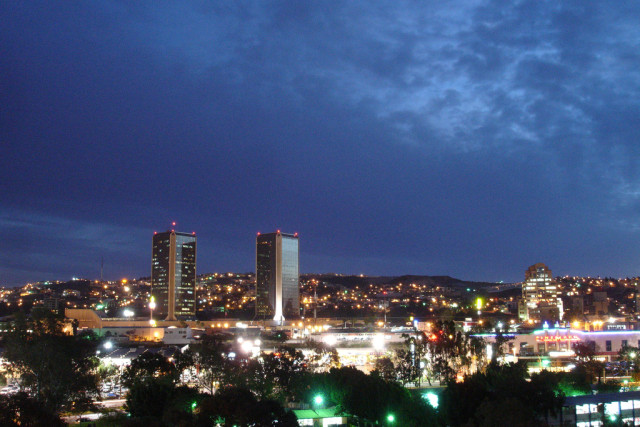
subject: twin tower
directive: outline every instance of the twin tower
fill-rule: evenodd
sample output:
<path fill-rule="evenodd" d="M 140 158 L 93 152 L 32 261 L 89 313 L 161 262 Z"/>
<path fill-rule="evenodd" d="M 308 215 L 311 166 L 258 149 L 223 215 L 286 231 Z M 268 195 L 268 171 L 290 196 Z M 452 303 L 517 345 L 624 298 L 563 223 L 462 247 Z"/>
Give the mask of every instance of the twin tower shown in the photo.
<path fill-rule="evenodd" d="M 170 321 L 182 319 L 194 318 L 196 313 L 196 233 L 183 233 L 171 230 L 160 233 L 154 233 L 152 249 L 151 293 L 156 305 L 153 316 Z M 272 319 L 281 325 L 285 318 L 298 318 L 300 314 L 299 291 L 299 265 L 298 234 L 286 234 L 279 231 L 266 234 L 258 233 L 256 240 L 256 319 Z"/>

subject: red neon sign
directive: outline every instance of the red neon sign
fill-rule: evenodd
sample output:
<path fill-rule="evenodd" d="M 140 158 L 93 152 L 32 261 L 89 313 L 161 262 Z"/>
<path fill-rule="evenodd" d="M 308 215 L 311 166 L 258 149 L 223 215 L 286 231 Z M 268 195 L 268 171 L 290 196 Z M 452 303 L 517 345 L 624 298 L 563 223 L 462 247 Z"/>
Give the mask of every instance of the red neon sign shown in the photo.
<path fill-rule="evenodd" d="M 580 338 L 574 335 L 568 335 L 564 336 L 556 335 L 554 336 L 540 336 L 536 337 L 536 341 L 539 342 L 563 342 L 580 341 Z"/>

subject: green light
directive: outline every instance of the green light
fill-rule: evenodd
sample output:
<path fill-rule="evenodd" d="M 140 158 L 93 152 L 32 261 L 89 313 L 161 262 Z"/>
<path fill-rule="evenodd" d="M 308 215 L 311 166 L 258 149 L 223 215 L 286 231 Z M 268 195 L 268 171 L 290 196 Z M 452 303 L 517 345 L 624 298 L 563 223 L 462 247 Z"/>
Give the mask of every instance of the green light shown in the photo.
<path fill-rule="evenodd" d="M 322 395 L 319 394 L 314 397 L 314 403 L 317 405 L 322 405 L 324 400 Z"/>
<path fill-rule="evenodd" d="M 427 400 L 427 401 L 433 408 L 437 408 L 439 404 L 439 399 L 437 394 L 432 392 L 428 392 L 423 395 L 423 398 Z"/>
<path fill-rule="evenodd" d="M 104 307 L 105 306 L 101 304 L 97 304 L 99 305 L 96 305 L 96 309 L 98 310 L 102 310 Z"/>
<path fill-rule="evenodd" d="M 393 423 L 395 420 L 395 416 L 393 414 L 389 414 L 387 417 L 387 421 L 390 423 Z"/>
<path fill-rule="evenodd" d="M 550 364 L 550 360 L 546 359 L 544 360 L 542 360 L 541 365 L 544 367 L 548 367 Z"/>
<path fill-rule="evenodd" d="M 194 411 L 197 405 L 197 402 L 194 401 L 191 405 L 191 407 L 192 413 Z"/>

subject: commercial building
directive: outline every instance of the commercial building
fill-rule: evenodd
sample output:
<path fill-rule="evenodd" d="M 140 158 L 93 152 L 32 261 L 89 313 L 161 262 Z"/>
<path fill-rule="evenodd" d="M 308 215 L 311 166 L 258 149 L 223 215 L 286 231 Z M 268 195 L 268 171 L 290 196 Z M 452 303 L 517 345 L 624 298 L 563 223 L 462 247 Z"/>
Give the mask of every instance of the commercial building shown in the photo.
<path fill-rule="evenodd" d="M 182 233 L 171 230 L 163 233 L 155 233 L 153 237 L 151 284 L 151 291 L 156 307 L 153 313 L 155 317 L 167 320 L 174 320 L 178 317 L 187 318 L 195 316 L 196 310 L 196 233 Z"/>
<path fill-rule="evenodd" d="M 278 231 L 274 233 L 262 234 L 258 233 L 256 240 L 256 318 L 273 318 L 277 323 L 282 324 L 285 318 L 298 318 L 300 314 L 299 289 L 299 273 L 298 234 L 286 234 Z"/>
<path fill-rule="evenodd" d="M 631 329 L 621 330 L 609 330 L 589 331 L 569 328 L 553 327 L 535 330 L 529 333 L 510 333 L 505 335 L 509 340 L 503 349 L 507 355 L 522 359 L 528 359 L 537 363 L 541 363 L 541 367 L 565 366 L 560 362 L 572 363 L 575 356 L 575 345 L 581 344 L 590 346 L 593 350 L 595 358 L 602 361 L 611 361 L 616 359 L 621 349 L 629 347 L 640 348 L 640 331 Z M 495 343 L 496 334 L 477 334 L 476 336 L 484 338 L 489 343 Z"/>
<path fill-rule="evenodd" d="M 558 286 L 553 279 L 551 270 L 544 263 L 538 263 L 529 267 L 525 273 L 525 280 L 522 285 L 522 303 L 519 312 L 519 316 L 524 320 L 544 320 L 553 321 L 562 319 L 563 311 L 562 299 L 559 296 Z"/>

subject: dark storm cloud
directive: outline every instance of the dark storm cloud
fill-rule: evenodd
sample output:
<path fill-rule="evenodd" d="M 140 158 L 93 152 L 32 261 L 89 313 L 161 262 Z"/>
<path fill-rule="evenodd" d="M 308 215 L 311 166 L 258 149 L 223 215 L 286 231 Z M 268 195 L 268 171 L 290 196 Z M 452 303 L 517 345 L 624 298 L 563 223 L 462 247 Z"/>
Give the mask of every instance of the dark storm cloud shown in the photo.
<path fill-rule="evenodd" d="M 108 255 L 112 277 L 148 274 L 150 234 L 177 219 L 180 227 L 199 234 L 199 270 L 253 270 L 253 233 L 278 228 L 301 232 L 302 271 L 449 274 L 470 279 L 519 280 L 526 266 L 543 260 L 557 273 L 637 275 L 638 139 L 640 90 L 637 7 L 617 3 L 551 2 L 461 2 L 453 8 L 446 3 L 290 2 L 157 3 L 2 3 L 0 37 L 2 166 L 2 229 L 18 252 L 2 263 L 4 283 L 93 273 L 95 260 Z"/>

